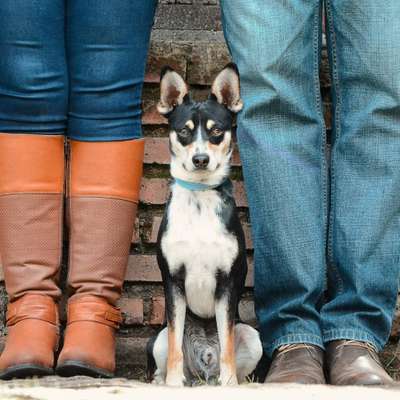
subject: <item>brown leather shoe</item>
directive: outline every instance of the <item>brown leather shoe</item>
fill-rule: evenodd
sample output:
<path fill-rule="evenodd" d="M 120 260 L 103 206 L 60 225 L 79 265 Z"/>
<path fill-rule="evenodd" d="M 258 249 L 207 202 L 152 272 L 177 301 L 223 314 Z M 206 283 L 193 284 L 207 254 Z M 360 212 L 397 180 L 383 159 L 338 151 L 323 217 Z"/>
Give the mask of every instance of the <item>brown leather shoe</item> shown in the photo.
<path fill-rule="evenodd" d="M 372 344 L 353 340 L 337 340 L 329 343 L 326 350 L 326 358 L 329 377 L 329 383 L 335 385 L 383 385 L 393 383 L 393 379 L 389 376 L 382 366 L 375 348 Z"/>
<path fill-rule="evenodd" d="M 323 360 L 324 354 L 322 348 L 310 344 L 300 343 L 298 344 L 292 344 L 284 345 L 278 348 L 275 353 L 268 373 L 266 378 L 265 383 L 290 383 L 313 384 L 326 384 L 323 368 Z"/>
<path fill-rule="evenodd" d="M 60 290 L 57 284 L 60 267 L 62 248 L 63 197 L 64 183 L 64 136 L 24 134 L 0 134 L 0 249 L 7 293 L 10 302 L 7 315 L 8 334 L 5 349 L 0 358 L 0 378 L 7 379 L 15 377 L 21 378 L 33 375 L 53 374 L 54 355 L 58 334 L 58 318 L 55 303 L 60 296 Z"/>
<path fill-rule="evenodd" d="M 54 354 L 57 349 L 59 336 L 58 319 L 58 312 L 57 307 L 52 298 L 40 295 L 27 295 L 9 304 L 7 312 L 7 321 L 8 333 L 5 348 L 0 358 L 0 379 L 23 378 L 29 376 L 40 376 L 53 374 L 54 360 Z"/>
<path fill-rule="evenodd" d="M 85 296 L 70 300 L 68 307 L 68 320 L 63 349 L 58 359 L 57 374 L 63 376 L 86 375 L 97 377 L 112 377 L 115 369 L 115 332 L 122 320 L 120 310 L 110 305 L 104 300 L 95 296 Z"/>
<path fill-rule="evenodd" d="M 68 326 L 65 335 L 65 342 L 58 361 L 56 372 L 63 376 L 82 374 L 93 376 L 112 377 L 115 369 L 115 342 L 114 333 L 120 321 L 119 310 L 114 307 L 120 296 L 127 266 L 139 194 L 144 146 L 144 140 L 131 140 L 116 142 L 85 142 L 71 141 L 69 194 L 70 247 L 68 284 L 72 292 L 69 304 Z M 91 315 L 92 311 L 96 311 L 95 322 Z"/>

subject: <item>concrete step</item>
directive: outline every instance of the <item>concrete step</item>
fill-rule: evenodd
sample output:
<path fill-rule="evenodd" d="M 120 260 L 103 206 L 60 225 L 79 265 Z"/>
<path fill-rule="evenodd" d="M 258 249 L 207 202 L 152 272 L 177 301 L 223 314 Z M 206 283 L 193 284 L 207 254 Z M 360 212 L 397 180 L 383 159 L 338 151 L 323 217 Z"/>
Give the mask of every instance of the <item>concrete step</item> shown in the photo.
<path fill-rule="evenodd" d="M 120 379 L 102 380 L 81 377 L 69 378 L 59 378 L 53 377 L 39 380 L 16 380 L 9 383 L 0 383 L 0 399 L 18 399 L 43 400 L 64 399 L 85 400 L 89 399 L 104 400 L 136 399 L 134 400 L 162 399 L 187 400 L 226 398 L 230 400 L 242 400 L 249 397 L 253 400 L 278 399 L 282 400 L 287 399 L 301 400 L 316 399 L 326 400 L 341 399 L 352 399 L 375 400 L 381 398 L 388 400 L 394 399 L 398 400 L 400 395 L 400 385 L 396 384 L 388 387 L 337 387 L 326 385 L 314 385 L 278 384 L 261 385 L 252 383 L 233 387 L 203 386 L 192 388 L 171 388 L 164 386 L 145 384 L 136 381 Z"/>

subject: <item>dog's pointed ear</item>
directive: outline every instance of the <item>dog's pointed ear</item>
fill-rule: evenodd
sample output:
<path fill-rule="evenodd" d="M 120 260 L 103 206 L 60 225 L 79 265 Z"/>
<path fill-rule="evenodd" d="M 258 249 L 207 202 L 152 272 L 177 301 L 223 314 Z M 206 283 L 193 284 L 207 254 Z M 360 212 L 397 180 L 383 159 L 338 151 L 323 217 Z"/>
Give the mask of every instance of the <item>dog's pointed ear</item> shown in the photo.
<path fill-rule="evenodd" d="M 167 66 L 162 69 L 160 77 L 160 99 L 157 105 L 157 109 L 160 114 L 165 115 L 169 113 L 177 106 L 183 103 L 185 98 L 188 94 L 188 86 L 180 75 L 170 67 Z"/>
<path fill-rule="evenodd" d="M 240 111 L 243 107 L 243 103 L 240 97 L 240 81 L 239 74 L 237 66 L 233 63 L 228 63 L 224 68 L 217 76 L 214 81 L 212 85 L 211 92 L 215 97 L 218 102 L 226 107 L 232 112 L 236 113 Z"/>

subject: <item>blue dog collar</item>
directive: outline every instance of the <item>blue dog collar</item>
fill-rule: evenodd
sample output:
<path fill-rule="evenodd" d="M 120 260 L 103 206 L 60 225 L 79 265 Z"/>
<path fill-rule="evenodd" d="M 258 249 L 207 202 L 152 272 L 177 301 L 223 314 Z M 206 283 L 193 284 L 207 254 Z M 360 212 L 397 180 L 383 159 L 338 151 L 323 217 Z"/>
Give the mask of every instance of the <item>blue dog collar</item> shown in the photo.
<path fill-rule="evenodd" d="M 210 185 L 201 183 L 193 182 L 182 180 L 178 178 L 174 178 L 175 183 L 176 183 L 180 186 L 188 190 L 195 191 L 202 191 L 207 190 L 214 189 L 222 185 L 223 182 L 220 183 L 215 185 Z"/>

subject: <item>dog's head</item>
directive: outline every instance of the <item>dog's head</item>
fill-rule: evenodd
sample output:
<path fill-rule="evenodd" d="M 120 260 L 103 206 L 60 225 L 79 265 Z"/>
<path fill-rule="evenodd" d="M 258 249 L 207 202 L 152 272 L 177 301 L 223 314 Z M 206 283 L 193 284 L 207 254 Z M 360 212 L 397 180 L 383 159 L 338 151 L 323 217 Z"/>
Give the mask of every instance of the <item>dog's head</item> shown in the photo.
<path fill-rule="evenodd" d="M 161 71 L 160 100 L 157 106 L 158 111 L 169 120 L 170 133 L 171 171 L 173 177 L 188 181 L 213 185 L 222 182 L 229 173 L 229 162 L 232 152 L 232 127 L 235 114 L 241 110 L 243 105 L 240 95 L 240 88 L 239 75 L 236 65 L 230 63 L 218 75 L 213 82 L 210 95 L 206 101 L 198 102 L 192 100 L 188 90 L 188 86 L 180 75 L 168 66 Z"/>

